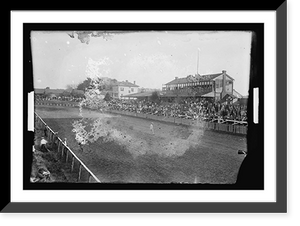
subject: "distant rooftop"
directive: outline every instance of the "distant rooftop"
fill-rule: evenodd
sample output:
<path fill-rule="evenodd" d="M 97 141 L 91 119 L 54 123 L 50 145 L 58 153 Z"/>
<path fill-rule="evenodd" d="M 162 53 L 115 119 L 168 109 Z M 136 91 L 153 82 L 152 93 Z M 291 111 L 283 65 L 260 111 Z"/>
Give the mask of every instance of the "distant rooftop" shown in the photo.
<path fill-rule="evenodd" d="M 139 86 L 133 83 L 129 82 L 126 80 L 127 81 L 123 81 L 119 82 L 119 81 L 113 84 L 116 86 L 116 85 L 119 86 L 134 87 L 139 87 Z"/>

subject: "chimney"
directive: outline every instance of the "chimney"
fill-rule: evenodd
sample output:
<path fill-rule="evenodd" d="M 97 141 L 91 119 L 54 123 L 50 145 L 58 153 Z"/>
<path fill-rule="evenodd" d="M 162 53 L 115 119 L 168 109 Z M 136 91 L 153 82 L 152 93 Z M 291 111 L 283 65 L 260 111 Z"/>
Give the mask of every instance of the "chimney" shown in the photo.
<path fill-rule="evenodd" d="M 178 78 L 179 77 L 175 77 L 176 81 Z"/>
<path fill-rule="evenodd" d="M 223 88 L 225 91 L 226 83 L 226 71 L 224 70 L 222 71 L 223 77 Z"/>
<path fill-rule="evenodd" d="M 222 93 L 222 97 L 220 98 L 223 98 L 226 94 L 226 72 L 224 69 L 222 72 L 223 78 Z"/>
<path fill-rule="evenodd" d="M 125 81 L 128 82 L 128 80 Z"/>
<path fill-rule="evenodd" d="M 134 84 L 136 84 L 136 81 L 134 81 Z"/>

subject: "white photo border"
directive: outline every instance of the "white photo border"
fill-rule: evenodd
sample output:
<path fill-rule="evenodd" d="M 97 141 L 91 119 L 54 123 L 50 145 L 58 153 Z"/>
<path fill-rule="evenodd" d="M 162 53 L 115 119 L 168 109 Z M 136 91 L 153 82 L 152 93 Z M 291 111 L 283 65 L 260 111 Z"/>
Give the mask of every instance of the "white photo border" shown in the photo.
<path fill-rule="evenodd" d="M 11 115 L 11 134 L 14 139 L 11 143 L 11 202 L 20 203 L 52 203 L 56 202 L 63 203 L 75 202 L 82 203 L 90 202 L 113 203 L 127 202 L 140 203 L 146 202 L 181 203 L 235 203 L 277 203 L 276 186 L 276 161 L 276 130 L 277 122 L 275 113 L 277 108 L 276 103 L 276 65 L 276 11 L 188 11 L 153 11 L 140 12 L 124 11 L 16 11 L 11 11 Z M 269 41 L 264 43 L 265 61 L 265 80 L 269 83 L 264 87 L 265 97 L 265 104 L 264 108 L 266 117 L 265 118 L 265 147 L 264 151 L 265 158 L 264 167 L 265 177 L 265 187 L 263 191 L 257 190 L 226 191 L 214 190 L 210 191 L 204 190 L 190 190 L 158 191 L 154 190 L 132 191 L 119 190 L 85 191 L 61 191 L 63 190 L 53 191 L 46 190 L 36 191 L 23 190 L 23 174 L 22 149 L 23 139 L 22 130 L 18 129 L 18 125 L 23 125 L 23 106 L 20 100 L 23 100 L 22 94 L 23 74 L 23 37 L 23 23 L 264 23 L 264 38 Z M 21 142 L 14 142 L 16 140 Z"/>

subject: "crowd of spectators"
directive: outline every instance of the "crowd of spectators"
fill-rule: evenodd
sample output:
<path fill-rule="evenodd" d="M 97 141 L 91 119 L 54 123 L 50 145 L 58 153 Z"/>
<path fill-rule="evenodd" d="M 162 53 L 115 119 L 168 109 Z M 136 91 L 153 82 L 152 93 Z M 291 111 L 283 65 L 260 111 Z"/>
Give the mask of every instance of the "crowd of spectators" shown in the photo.
<path fill-rule="evenodd" d="M 222 103 L 213 101 L 209 99 L 201 98 L 183 98 L 174 102 L 170 100 L 166 101 L 136 100 L 114 99 L 107 101 L 107 105 L 110 110 L 126 111 L 136 113 L 152 114 L 153 115 L 168 117 L 184 118 L 186 119 L 208 121 L 216 121 L 233 120 L 243 122 L 247 121 L 247 105 L 240 105 L 227 102 Z M 83 100 L 83 97 L 64 96 L 60 96 L 55 98 L 47 97 L 42 97 L 36 96 L 35 100 L 38 101 L 53 100 L 79 102 Z"/>
<path fill-rule="evenodd" d="M 159 116 L 172 117 L 183 118 L 195 120 L 199 119 L 205 121 L 212 121 L 216 120 L 220 121 L 226 120 L 247 121 L 247 105 L 236 105 L 231 103 L 225 102 L 226 103 L 215 102 L 202 98 L 185 98 L 180 101 L 174 102 L 155 102 L 147 100 L 120 100 L 114 99 L 108 102 L 108 106 L 110 110 L 126 111 L 138 113 L 142 113 L 155 115 Z"/>

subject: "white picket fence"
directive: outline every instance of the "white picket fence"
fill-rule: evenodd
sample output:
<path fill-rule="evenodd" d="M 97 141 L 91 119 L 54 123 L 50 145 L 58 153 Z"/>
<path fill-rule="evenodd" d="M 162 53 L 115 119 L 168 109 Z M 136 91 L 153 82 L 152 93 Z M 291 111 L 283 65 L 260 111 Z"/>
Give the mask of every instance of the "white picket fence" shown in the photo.
<path fill-rule="evenodd" d="M 62 163 L 70 165 L 70 172 L 76 174 L 76 178 L 77 182 L 88 183 L 101 183 L 101 182 L 91 171 L 76 155 L 65 143 L 61 138 L 56 135 L 54 131 L 50 128 L 40 116 L 35 112 L 35 122 L 41 123 L 44 128 L 46 128 L 47 132 L 47 140 L 56 144 L 57 144 L 57 150 L 59 158 Z"/>

